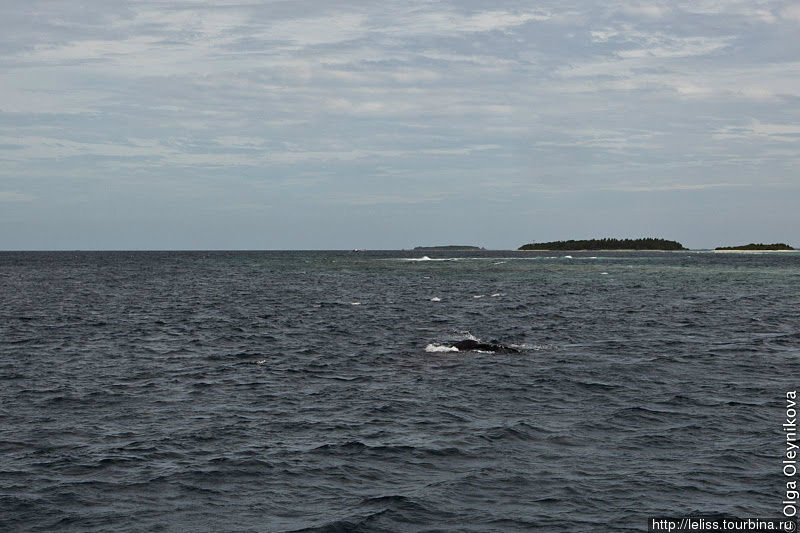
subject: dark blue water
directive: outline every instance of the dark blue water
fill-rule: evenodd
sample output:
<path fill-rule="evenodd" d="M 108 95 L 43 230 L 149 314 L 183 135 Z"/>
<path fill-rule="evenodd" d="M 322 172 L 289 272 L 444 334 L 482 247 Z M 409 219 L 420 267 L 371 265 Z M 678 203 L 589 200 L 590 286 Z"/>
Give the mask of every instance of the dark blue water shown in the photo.
<path fill-rule="evenodd" d="M 0 253 L 0 531 L 95 532 L 266 532 L 645 531 L 647 516 L 697 513 L 778 516 L 782 507 L 785 391 L 796 388 L 800 345 L 800 254 L 616 253 L 479 252 L 428 254 L 443 261 L 406 261 L 421 255 L 408 252 L 260 252 L 66 253 Z M 519 355 L 439 351 L 466 337 L 520 348 Z"/>

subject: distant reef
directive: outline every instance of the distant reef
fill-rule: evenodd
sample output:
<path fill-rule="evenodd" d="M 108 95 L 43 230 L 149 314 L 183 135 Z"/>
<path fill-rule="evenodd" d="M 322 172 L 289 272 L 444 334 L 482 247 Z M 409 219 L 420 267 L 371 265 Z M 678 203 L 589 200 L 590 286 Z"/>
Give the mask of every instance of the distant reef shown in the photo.
<path fill-rule="evenodd" d="M 783 243 L 766 244 L 760 243 L 757 244 L 753 243 L 740 246 L 722 247 L 718 247 L 714 250 L 725 251 L 789 251 L 796 250 L 792 247 Z"/>
<path fill-rule="evenodd" d="M 526 244 L 520 247 L 519 250 L 550 250 L 569 251 L 592 250 L 657 250 L 659 251 L 686 250 L 679 242 L 655 238 L 629 239 L 622 239 L 604 238 L 602 239 L 573 240 Z"/>
<path fill-rule="evenodd" d="M 415 251 L 471 251 L 484 250 L 484 248 L 473 246 L 451 245 L 445 245 L 443 246 L 419 246 L 412 249 Z"/>

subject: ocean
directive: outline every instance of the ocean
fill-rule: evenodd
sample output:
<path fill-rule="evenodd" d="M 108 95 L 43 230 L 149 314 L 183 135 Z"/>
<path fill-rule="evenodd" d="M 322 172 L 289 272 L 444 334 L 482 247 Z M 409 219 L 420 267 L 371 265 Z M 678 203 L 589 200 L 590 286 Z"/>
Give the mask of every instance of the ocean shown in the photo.
<path fill-rule="evenodd" d="M 703 513 L 779 517 L 784 497 L 785 393 L 797 388 L 800 353 L 800 254 L 717 254 L 706 252 L 432 252 L 394 251 L 340 252 L 2 252 L 0 265 L 0 532 L 588 532 L 647 531 L 648 517 Z M 454 342 L 468 338 L 515 347 L 519 354 L 451 351 Z"/>

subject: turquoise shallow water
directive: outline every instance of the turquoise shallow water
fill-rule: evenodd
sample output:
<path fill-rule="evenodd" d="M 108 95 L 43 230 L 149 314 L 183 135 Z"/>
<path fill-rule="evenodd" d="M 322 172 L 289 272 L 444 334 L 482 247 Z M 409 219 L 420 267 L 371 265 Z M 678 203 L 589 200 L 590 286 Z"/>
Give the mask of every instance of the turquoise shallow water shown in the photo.
<path fill-rule="evenodd" d="M 795 387 L 800 349 L 800 254 L 427 252 L 379 252 L 163 252 L 0 253 L 0 417 L 0 529 L 7 531 L 229 531 L 252 532 L 325 531 L 644 531 L 647 516 L 698 513 L 774 516 L 781 514 L 784 392 Z M 516 355 L 438 351 L 465 337 L 513 345 L 522 351 Z"/>

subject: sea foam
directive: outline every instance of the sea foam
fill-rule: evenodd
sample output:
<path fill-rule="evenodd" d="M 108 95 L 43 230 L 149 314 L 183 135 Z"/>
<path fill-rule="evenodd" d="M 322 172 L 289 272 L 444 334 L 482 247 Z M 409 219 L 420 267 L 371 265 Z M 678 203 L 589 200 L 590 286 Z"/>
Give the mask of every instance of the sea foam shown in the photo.
<path fill-rule="evenodd" d="M 425 351 L 430 353 L 439 352 L 456 352 L 460 351 L 456 347 L 431 343 L 425 347 Z"/>
<path fill-rule="evenodd" d="M 427 256 L 424 256 L 420 258 L 401 258 L 400 261 L 419 262 L 428 262 L 428 261 L 432 262 L 453 261 L 458 261 L 459 258 L 431 258 Z"/>

